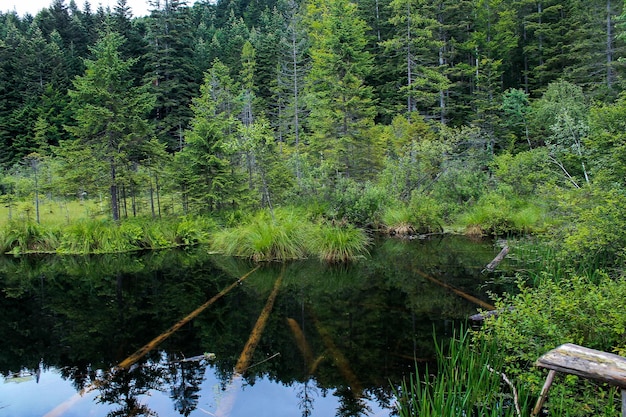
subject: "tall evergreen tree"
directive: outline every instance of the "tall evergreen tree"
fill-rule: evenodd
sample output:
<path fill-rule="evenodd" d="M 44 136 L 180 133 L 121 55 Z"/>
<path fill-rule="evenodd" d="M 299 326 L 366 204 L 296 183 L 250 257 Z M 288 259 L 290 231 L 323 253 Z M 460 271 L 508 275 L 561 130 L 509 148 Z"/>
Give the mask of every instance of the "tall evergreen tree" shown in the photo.
<path fill-rule="evenodd" d="M 118 190 L 120 171 L 130 160 L 150 157 L 145 154 L 147 145 L 152 134 L 152 127 L 147 118 L 148 113 L 154 105 L 154 97 L 149 92 L 146 86 L 134 88 L 131 73 L 133 60 L 122 60 L 120 49 L 124 39 L 116 32 L 107 32 L 92 49 L 94 60 L 85 60 L 86 72 L 74 80 L 74 88 L 68 92 L 72 102 L 75 123 L 67 128 L 97 159 L 106 163 L 109 171 L 108 182 L 110 196 L 112 219 L 119 220 Z"/>
<path fill-rule="evenodd" d="M 372 69 L 372 58 L 365 48 L 367 44 L 366 33 L 367 27 L 364 21 L 358 16 L 356 4 L 346 0 L 314 0 L 309 3 L 307 9 L 307 22 L 311 39 L 311 69 L 307 77 L 307 105 L 310 112 L 309 123 L 311 134 L 310 140 L 312 150 L 330 164 L 337 173 L 349 176 L 364 175 L 370 168 L 367 151 L 369 144 L 367 130 L 372 126 L 375 113 L 372 88 L 363 82 Z"/>
<path fill-rule="evenodd" d="M 147 66 L 146 71 L 146 80 L 152 84 L 157 101 L 153 116 L 156 122 L 158 136 L 167 146 L 170 151 L 183 148 L 183 134 L 192 116 L 190 109 L 191 98 L 196 95 L 200 79 L 193 66 L 192 32 L 190 25 L 190 16 L 184 0 L 156 0 L 151 3 L 154 7 L 150 17 L 148 53 L 146 57 Z"/>
<path fill-rule="evenodd" d="M 440 30 L 434 11 L 425 0 L 392 0 L 391 5 L 393 14 L 390 20 L 396 30 L 395 36 L 384 43 L 388 51 L 392 51 L 399 61 L 396 67 L 404 71 L 404 80 L 401 84 L 405 99 L 405 110 L 409 117 L 412 112 L 420 112 L 426 116 L 433 116 L 445 123 L 445 106 L 444 95 L 450 86 L 441 57 L 441 51 L 444 45 L 443 41 L 438 39 Z"/>
<path fill-rule="evenodd" d="M 233 111 L 234 99 L 233 82 L 228 73 L 228 69 L 219 61 L 215 61 L 211 69 L 205 73 L 204 82 L 200 88 L 200 96 L 193 100 L 192 109 L 194 116 L 191 122 L 191 127 L 186 133 L 186 145 L 182 152 L 175 156 L 188 163 L 191 179 L 180 184 L 186 187 L 181 191 L 188 196 L 189 204 L 198 211 L 211 211 L 223 208 L 232 201 L 233 195 L 229 192 L 235 189 L 230 157 L 233 148 L 230 144 L 235 123 Z"/>

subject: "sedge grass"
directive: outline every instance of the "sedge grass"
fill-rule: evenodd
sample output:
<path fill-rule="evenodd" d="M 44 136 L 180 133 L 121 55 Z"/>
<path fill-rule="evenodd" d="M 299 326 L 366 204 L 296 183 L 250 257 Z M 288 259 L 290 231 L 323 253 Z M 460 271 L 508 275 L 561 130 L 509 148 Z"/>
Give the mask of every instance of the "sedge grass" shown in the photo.
<path fill-rule="evenodd" d="M 310 244 L 311 250 L 316 252 L 321 260 L 330 263 L 339 263 L 352 261 L 367 254 L 367 250 L 369 243 L 369 239 L 363 230 L 357 228 L 351 225 L 341 226 L 338 227 L 326 224 L 319 225 Z"/>
<path fill-rule="evenodd" d="M 419 416 L 424 417 L 459 416 L 511 417 L 518 416 L 518 410 L 529 410 L 529 395 L 518 387 L 513 388 L 504 381 L 501 371 L 502 362 L 497 353 L 497 344 L 483 341 L 475 344 L 471 341 L 470 332 L 462 330 L 457 337 L 451 339 L 447 347 L 437 341 L 437 373 L 432 377 L 428 370 L 421 376 L 418 372 L 402 383 L 398 397 L 399 415 L 403 417 Z"/>
<path fill-rule="evenodd" d="M 243 257 L 258 261 L 286 260 L 306 258 L 306 244 L 310 231 L 310 223 L 297 210 L 285 209 L 276 209 L 273 214 L 268 211 L 260 211 L 248 221 L 236 227 L 218 231 L 214 234 L 212 242 L 212 249 L 225 255 Z"/>
<path fill-rule="evenodd" d="M 288 260 L 303 259 L 311 255 L 319 257 L 323 261 L 332 263 L 352 261 L 367 253 L 367 248 L 369 240 L 366 234 L 361 230 L 349 225 L 334 226 L 327 224 L 314 224 L 301 210 L 287 208 L 274 210 L 273 216 L 269 211 L 260 211 L 251 218 L 236 227 L 221 230 L 214 233 L 212 241 L 212 250 L 225 255 L 243 257 L 258 261 Z"/>

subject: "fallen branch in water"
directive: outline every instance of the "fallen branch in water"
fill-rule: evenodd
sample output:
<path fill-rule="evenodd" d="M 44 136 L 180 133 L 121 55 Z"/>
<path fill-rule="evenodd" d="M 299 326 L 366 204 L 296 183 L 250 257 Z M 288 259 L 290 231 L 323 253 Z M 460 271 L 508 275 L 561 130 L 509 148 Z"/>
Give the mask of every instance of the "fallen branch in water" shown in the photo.
<path fill-rule="evenodd" d="M 505 245 L 497 256 L 480 272 L 484 273 L 485 271 L 489 272 L 493 272 L 495 269 L 499 264 L 507 255 L 509 253 L 509 249 L 508 245 Z"/>
<path fill-rule="evenodd" d="M 213 415 L 219 417 L 228 417 L 234 405 L 236 395 L 243 383 L 243 373 L 251 367 L 250 363 L 255 350 L 260 340 L 270 315 L 283 278 L 284 268 L 275 283 L 273 290 L 267 300 L 247 341 L 237 362 L 229 384 L 224 390 L 224 397 L 220 400 L 216 411 Z"/>
<path fill-rule="evenodd" d="M 488 310 L 495 310 L 495 306 L 481 300 L 454 287 L 439 280 L 417 269 L 413 269 L 416 273 L 436 284 L 450 290 L 456 294 L 484 308 Z"/>
<path fill-rule="evenodd" d="M 116 369 L 127 369 L 148 353 L 183 326 L 197 316 L 208 307 L 230 291 L 257 270 L 258 266 L 237 280 L 228 287 L 224 289 L 205 303 L 189 314 L 171 327 L 166 331 L 155 338 L 117 365 Z"/>

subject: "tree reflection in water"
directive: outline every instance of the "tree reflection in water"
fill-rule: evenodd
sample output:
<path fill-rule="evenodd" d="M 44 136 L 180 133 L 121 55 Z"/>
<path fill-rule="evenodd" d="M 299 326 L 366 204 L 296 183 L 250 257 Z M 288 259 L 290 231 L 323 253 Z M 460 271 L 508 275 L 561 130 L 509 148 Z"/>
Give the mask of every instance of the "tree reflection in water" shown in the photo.
<path fill-rule="evenodd" d="M 0 374 L 7 377 L 13 369 L 35 369 L 41 360 L 43 369 L 58 369 L 78 393 L 90 390 L 97 392 L 96 402 L 112 416 L 142 416 L 171 415 L 172 411 L 183 416 L 202 415 L 205 400 L 220 394 L 210 391 L 217 385 L 227 386 L 244 345 L 282 268 L 286 268 L 283 284 L 251 363 L 260 365 L 245 371 L 243 384 L 251 392 L 256 382 L 297 389 L 286 401 L 304 417 L 310 417 L 331 398 L 337 398 L 335 413 L 340 416 L 366 415 L 371 407 L 379 406 L 393 414 L 393 385 L 415 368 L 416 360 L 428 360 L 434 356 L 433 329 L 440 335 L 450 334 L 455 322 L 477 311 L 474 305 L 412 272 L 416 268 L 476 296 L 484 296 L 486 278 L 479 273 L 498 251 L 494 246 L 441 241 L 431 242 L 404 242 L 386 241 L 374 248 L 368 260 L 343 268 L 326 267 L 315 260 L 267 266 L 171 336 L 156 352 L 151 352 L 130 371 L 102 372 L 108 369 L 207 300 L 251 269 L 248 262 L 212 256 L 204 250 L 79 258 L 48 257 L 12 259 L 0 258 L 0 333 L 4 338 L 0 356 Z M 217 354 L 216 362 L 183 360 L 208 350 Z M 169 404 L 155 403 L 157 395 L 169 398 Z M 281 355 L 269 361 L 264 360 L 277 352 Z"/>

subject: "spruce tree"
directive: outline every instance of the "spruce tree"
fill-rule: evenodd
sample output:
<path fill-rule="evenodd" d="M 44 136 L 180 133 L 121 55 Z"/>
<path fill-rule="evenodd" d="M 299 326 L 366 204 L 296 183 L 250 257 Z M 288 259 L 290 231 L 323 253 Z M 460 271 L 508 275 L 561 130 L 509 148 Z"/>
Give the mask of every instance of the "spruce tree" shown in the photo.
<path fill-rule="evenodd" d="M 102 39 L 92 48 L 93 60 L 86 60 L 85 64 L 87 68 L 85 74 L 76 78 L 73 83 L 73 89 L 69 91 L 75 121 L 73 125 L 67 127 L 70 133 L 99 160 L 107 164 L 112 217 L 115 221 L 119 219 L 118 190 L 120 172 L 130 161 L 149 157 L 146 147 L 152 135 L 152 127 L 147 118 L 148 113 L 154 105 L 154 97 L 149 92 L 146 86 L 134 87 L 131 72 L 133 60 L 122 60 L 120 49 L 124 39 L 119 34 L 109 31 L 103 35 Z"/>
<path fill-rule="evenodd" d="M 372 57 L 366 50 L 367 41 L 366 36 L 367 27 L 364 21 L 358 16 L 356 4 L 346 0 L 312 0 L 307 7 L 307 22 L 311 39 L 311 69 L 307 76 L 307 104 L 310 114 L 308 120 L 309 124 L 311 149 L 314 155 L 319 155 L 338 175 L 357 176 L 365 174 L 370 168 L 367 151 L 370 144 L 367 132 L 372 125 L 376 110 L 371 87 L 365 84 L 365 79 L 372 71 Z"/>

